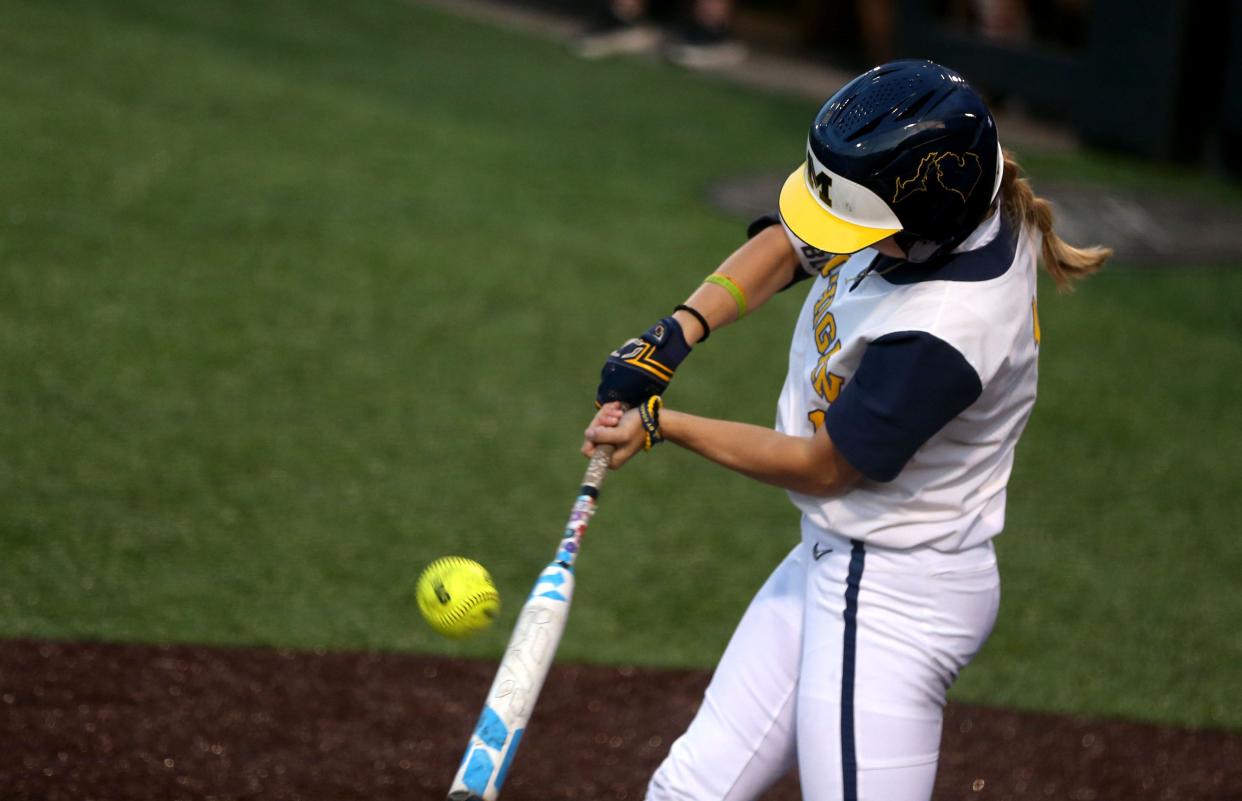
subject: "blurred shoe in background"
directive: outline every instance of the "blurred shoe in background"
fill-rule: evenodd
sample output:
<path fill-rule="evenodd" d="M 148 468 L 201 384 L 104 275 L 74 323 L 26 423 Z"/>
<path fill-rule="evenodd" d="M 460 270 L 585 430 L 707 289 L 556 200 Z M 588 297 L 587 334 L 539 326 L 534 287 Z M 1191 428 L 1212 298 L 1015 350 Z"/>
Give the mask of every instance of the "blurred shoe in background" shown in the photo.
<path fill-rule="evenodd" d="M 743 62 L 748 54 L 745 45 L 732 38 L 727 27 L 710 27 L 696 23 L 681 29 L 676 37 L 667 43 L 664 56 L 671 62 L 682 67 L 692 69 L 714 69 L 734 66 Z"/>
<path fill-rule="evenodd" d="M 599 14 L 573 42 L 573 50 L 581 57 L 590 59 L 603 58 L 615 55 L 639 53 L 654 50 L 660 42 L 661 32 L 643 15 L 625 19 L 610 8 L 605 8 Z"/>

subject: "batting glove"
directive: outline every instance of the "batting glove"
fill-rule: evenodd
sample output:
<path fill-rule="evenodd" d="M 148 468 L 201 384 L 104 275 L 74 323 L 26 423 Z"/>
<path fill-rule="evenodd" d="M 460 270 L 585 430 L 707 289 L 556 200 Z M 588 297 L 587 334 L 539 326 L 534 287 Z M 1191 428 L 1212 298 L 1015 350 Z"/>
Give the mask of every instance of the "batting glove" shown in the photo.
<path fill-rule="evenodd" d="M 680 324 L 671 316 L 660 320 L 638 339 L 630 339 L 610 355 L 603 366 L 596 398 L 597 406 L 612 401 L 619 401 L 628 406 L 638 406 L 652 396 L 663 395 L 677 368 L 692 349 L 686 341 Z"/>

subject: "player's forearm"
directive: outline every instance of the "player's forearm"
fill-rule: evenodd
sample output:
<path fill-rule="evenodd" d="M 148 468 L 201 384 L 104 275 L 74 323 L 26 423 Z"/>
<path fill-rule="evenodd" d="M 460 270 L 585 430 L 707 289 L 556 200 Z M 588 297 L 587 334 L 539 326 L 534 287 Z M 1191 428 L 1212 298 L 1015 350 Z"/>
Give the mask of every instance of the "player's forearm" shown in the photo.
<path fill-rule="evenodd" d="M 821 432 L 811 437 L 790 436 L 771 429 L 744 423 L 705 418 L 665 408 L 660 414 L 660 429 L 665 439 L 688 449 L 718 464 L 754 479 L 794 491 L 817 496 L 839 494 L 855 482 L 857 475 L 832 447 L 827 435 Z"/>
<path fill-rule="evenodd" d="M 798 267 L 796 254 L 779 226 L 770 226 L 745 243 L 726 259 L 715 272 L 728 277 L 737 287 L 745 298 L 747 313 L 753 312 L 789 283 Z M 705 316 L 713 331 L 738 320 L 738 302 L 726 288 L 710 283 L 704 283 L 684 302 Z M 678 310 L 674 315 L 683 328 L 687 341 L 692 344 L 702 338 L 702 326 L 692 314 Z"/>

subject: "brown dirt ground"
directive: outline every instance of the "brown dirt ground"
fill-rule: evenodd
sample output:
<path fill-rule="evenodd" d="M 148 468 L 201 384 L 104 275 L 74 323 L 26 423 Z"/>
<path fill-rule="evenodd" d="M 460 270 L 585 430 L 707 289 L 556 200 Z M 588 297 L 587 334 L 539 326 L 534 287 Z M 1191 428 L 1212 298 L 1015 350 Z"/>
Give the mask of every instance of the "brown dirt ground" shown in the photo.
<path fill-rule="evenodd" d="M 0 797 L 7 800 L 294 799 L 442 800 L 494 672 L 494 664 L 408 654 L 295 652 L 286 650 L 0 641 Z M 950 704 L 935 799 L 1099 801 L 1149 799 L 1173 801 L 1242 799 L 1242 733 L 1202 731 Z M 702 672 L 557 665 L 550 677 L 506 786 L 505 801 L 580 799 L 640 800 L 649 775 L 693 714 L 708 677 Z M 767 800 L 799 798 L 795 776 L 768 793 Z"/>

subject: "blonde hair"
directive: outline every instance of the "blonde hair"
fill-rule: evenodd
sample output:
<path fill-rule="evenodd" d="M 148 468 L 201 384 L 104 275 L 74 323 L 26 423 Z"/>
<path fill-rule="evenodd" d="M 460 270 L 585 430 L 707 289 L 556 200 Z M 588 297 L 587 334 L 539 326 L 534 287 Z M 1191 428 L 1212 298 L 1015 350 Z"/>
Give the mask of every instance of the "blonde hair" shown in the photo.
<path fill-rule="evenodd" d="M 1004 150 L 1004 168 L 1001 188 L 1004 211 L 1014 223 L 1029 225 L 1042 235 L 1042 259 L 1045 269 L 1054 280 L 1059 291 L 1073 290 L 1073 283 L 1099 270 L 1114 253 L 1111 248 L 1101 246 L 1075 247 L 1062 240 L 1054 229 L 1054 215 L 1050 202 L 1037 196 L 1012 153 Z"/>

